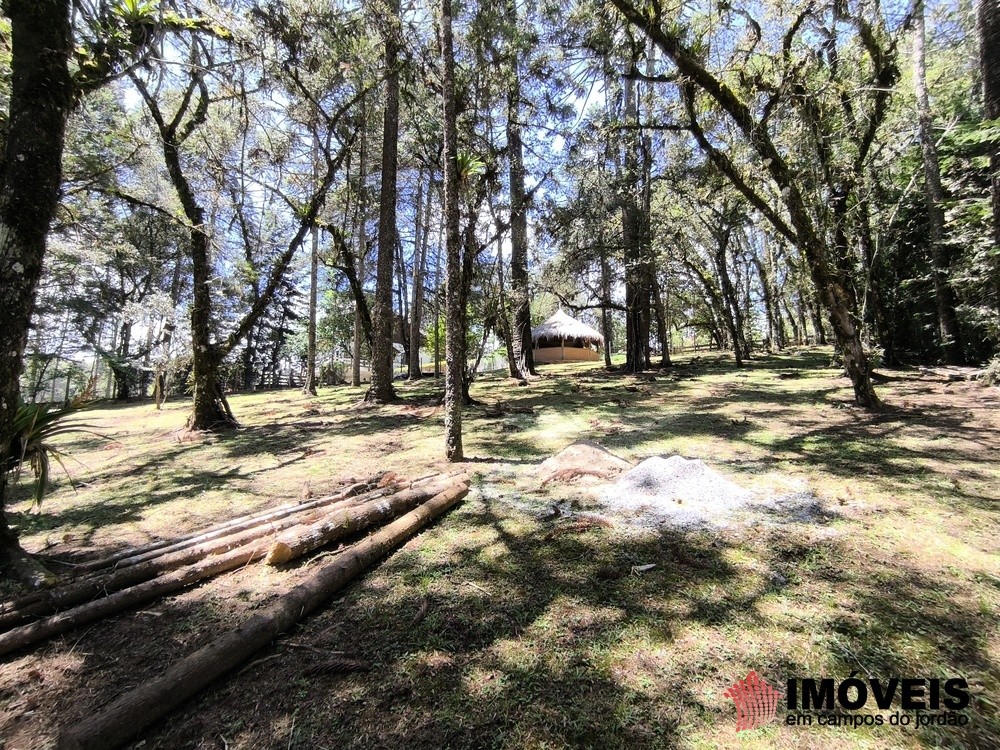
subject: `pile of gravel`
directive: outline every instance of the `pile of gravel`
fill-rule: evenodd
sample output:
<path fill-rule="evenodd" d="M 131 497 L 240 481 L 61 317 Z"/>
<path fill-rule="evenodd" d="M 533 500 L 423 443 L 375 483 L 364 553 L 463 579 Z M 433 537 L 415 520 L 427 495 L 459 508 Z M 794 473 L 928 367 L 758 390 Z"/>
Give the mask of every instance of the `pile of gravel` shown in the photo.
<path fill-rule="evenodd" d="M 622 516 L 633 525 L 651 527 L 665 524 L 681 528 L 726 527 L 739 522 L 781 522 L 813 520 L 820 510 L 815 497 L 808 493 L 799 493 L 777 497 L 759 498 L 752 492 L 741 487 L 709 467 L 701 460 L 672 456 L 668 458 L 654 457 L 646 460 L 624 474 L 602 494 L 601 503 L 605 508 Z"/>

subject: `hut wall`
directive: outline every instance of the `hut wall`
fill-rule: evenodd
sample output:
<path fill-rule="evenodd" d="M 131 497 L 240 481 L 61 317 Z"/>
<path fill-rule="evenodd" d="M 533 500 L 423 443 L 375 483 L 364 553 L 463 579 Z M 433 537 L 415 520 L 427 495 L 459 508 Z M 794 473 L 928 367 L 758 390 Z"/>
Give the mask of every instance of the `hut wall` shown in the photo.
<path fill-rule="evenodd" d="M 533 353 L 534 361 L 538 363 L 550 363 L 564 361 L 596 361 L 600 359 L 598 352 L 591 348 L 583 348 L 567 346 L 563 347 L 555 346 L 557 347 L 541 347 L 533 349 Z"/>

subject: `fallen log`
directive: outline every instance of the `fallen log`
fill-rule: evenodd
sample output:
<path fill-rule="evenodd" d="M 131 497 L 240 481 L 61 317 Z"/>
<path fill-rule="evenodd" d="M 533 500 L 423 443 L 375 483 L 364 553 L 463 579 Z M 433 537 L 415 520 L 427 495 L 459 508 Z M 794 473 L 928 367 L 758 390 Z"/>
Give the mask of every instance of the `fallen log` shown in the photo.
<path fill-rule="evenodd" d="M 200 562 L 116 592 L 65 611 L 10 630 L 0 635 L 0 656 L 57 634 L 144 603 L 202 580 L 261 559 L 267 554 L 267 546 L 259 543 L 253 543 L 224 554 L 215 556 Z"/>
<path fill-rule="evenodd" d="M 18 600 L 0 612 L 0 629 L 8 628 L 30 618 L 56 612 L 152 579 L 161 574 L 218 554 L 228 552 L 259 539 L 263 536 L 324 518 L 333 509 L 349 508 L 376 500 L 394 491 L 390 487 L 330 501 L 326 505 L 308 508 L 244 528 L 237 527 L 225 535 L 213 537 L 199 543 L 195 540 L 175 551 L 164 550 L 152 558 L 105 573 L 82 578 L 65 585 Z"/>
<path fill-rule="evenodd" d="M 352 504 L 345 501 L 352 500 L 356 504 L 377 491 L 394 491 L 399 488 L 418 486 L 447 475 L 440 473 L 428 474 L 412 480 L 406 480 L 388 470 L 361 482 L 352 484 L 333 494 L 297 503 L 291 503 L 272 509 L 268 509 L 223 523 L 181 538 L 161 541 L 142 548 L 118 553 L 103 560 L 79 565 L 76 569 L 86 573 L 113 565 L 117 569 L 134 564 L 205 541 L 247 528 L 264 525 L 280 518 L 318 508 L 324 508 L 337 503 Z"/>
<path fill-rule="evenodd" d="M 280 565 L 320 547 L 340 540 L 361 530 L 382 524 L 408 511 L 437 492 L 445 490 L 445 486 L 456 482 L 468 485 L 468 478 L 463 476 L 442 482 L 436 482 L 423 488 L 405 490 L 355 508 L 334 511 L 315 523 L 289 529 L 280 535 L 271 546 L 265 561 L 268 565 Z"/>
<path fill-rule="evenodd" d="M 117 591 L 51 616 L 11 629 L 0 635 L 0 655 L 5 654 L 82 625 L 126 610 L 184 588 L 197 582 L 246 565 L 265 558 L 272 546 L 270 540 L 259 537 L 230 551 L 208 557 L 202 560 Z M 412 506 L 454 486 L 468 487 L 468 482 L 450 479 L 406 491 Z M 359 533 L 387 519 L 383 514 L 367 512 L 367 506 L 363 505 L 354 511 L 354 516 L 343 523 L 350 533 Z"/>
<path fill-rule="evenodd" d="M 144 546 L 119 552 L 99 560 L 92 561 L 78 565 L 75 570 L 86 572 L 112 567 L 119 568 L 138 563 L 159 555 L 244 529 L 326 504 L 343 500 L 379 487 L 383 474 L 351 485 L 330 495 L 297 503 L 290 503 L 239 517 L 194 533 L 177 538 L 157 541 Z"/>
<path fill-rule="evenodd" d="M 108 750 L 122 746 L 149 725 L 164 716 L 215 680 L 243 662 L 320 605 L 464 497 L 468 492 L 468 484 L 463 483 L 454 485 L 357 544 L 317 570 L 263 612 L 250 618 L 233 631 L 221 637 L 167 669 L 162 675 L 126 693 L 99 712 L 61 731 L 57 746 L 61 750 Z"/>

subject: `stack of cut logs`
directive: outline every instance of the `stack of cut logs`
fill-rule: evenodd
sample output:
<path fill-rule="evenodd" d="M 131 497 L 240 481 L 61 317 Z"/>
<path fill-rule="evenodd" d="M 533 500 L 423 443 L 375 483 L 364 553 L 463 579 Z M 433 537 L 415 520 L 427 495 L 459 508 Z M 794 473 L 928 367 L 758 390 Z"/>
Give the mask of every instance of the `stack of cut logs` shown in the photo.
<path fill-rule="evenodd" d="M 183 538 L 159 542 L 79 566 L 77 577 L 65 585 L 0 606 L 0 656 L 87 622 L 121 612 L 210 577 L 259 561 L 277 566 L 322 547 L 357 539 L 312 569 L 302 580 L 263 610 L 166 670 L 162 675 L 120 696 L 103 710 L 62 731 L 59 748 L 108 748 L 121 746 L 145 727 L 259 650 L 467 495 L 469 477 L 436 474 L 408 482 L 389 473 L 346 487 L 335 494 L 245 516 Z"/>
<path fill-rule="evenodd" d="M 442 511 L 464 497 L 469 487 L 467 476 L 434 475 L 407 482 L 390 473 L 348 486 L 334 494 L 241 517 L 182 538 L 162 541 L 78 566 L 76 577 L 68 584 L 0 605 L 0 632 L 0 655 L 94 620 L 126 610 L 211 577 L 260 560 L 275 566 L 384 524 L 441 495 L 449 501 Z"/>

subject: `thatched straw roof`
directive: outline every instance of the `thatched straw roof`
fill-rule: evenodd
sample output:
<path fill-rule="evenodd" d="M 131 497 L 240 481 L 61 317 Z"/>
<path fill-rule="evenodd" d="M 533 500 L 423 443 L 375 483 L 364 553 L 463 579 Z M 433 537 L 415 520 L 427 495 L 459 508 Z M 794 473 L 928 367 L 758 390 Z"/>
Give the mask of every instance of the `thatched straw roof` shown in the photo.
<path fill-rule="evenodd" d="M 603 344 L 603 336 L 594 329 L 587 325 L 576 320 L 565 313 L 560 309 L 546 321 L 532 329 L 532 339 L 536 343 L 541 339 L 580 339 L 585 344 Z"/>

